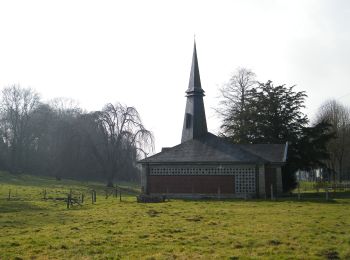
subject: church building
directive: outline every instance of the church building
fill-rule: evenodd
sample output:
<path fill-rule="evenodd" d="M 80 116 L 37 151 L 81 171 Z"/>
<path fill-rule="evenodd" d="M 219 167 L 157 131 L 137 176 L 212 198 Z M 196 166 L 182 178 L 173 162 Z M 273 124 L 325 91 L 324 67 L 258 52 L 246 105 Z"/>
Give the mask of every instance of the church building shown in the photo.
<path fill-rule="evenodd" d="M 142 190 L 145 194 L 166 196 L 170 198 L 198 198 L 203 197 L 238 198 L 267 198 L 282 193 L 282 175 L 281 168 L 286 161 L 287 151 L 287 144 L 234 144 L 220 137 L 208 132 L 203 98 L 205 93 L 201 85 L 196 48 L 194 44 L 191 70 L 188 88 L 186 94 L 187 101 L 185 111 L 182 134 L 181 143 L 171 148 L 163 148 L 161 152 L 139 161 L 142 166 L 141 179 Z"/>

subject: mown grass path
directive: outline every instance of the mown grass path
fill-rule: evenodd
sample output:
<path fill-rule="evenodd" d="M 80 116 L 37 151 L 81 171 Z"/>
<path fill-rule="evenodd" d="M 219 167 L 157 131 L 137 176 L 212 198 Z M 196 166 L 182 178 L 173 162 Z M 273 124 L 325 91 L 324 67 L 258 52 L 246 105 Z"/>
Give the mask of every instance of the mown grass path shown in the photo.
<path fill-rule="evenodd" d="M 138 204 L 134 196 L 123 197 L 123 201 L 112 197 L 105 199 L 102 192 L 98 195 L 96 204 L 92 205 L 88 198 L 82 207 L 76 206 L 67 210 L 64 201 L 42 201 L 39 195 L 43 187 L 50 189 L 66 188 L 87 189 L 90 184 L 64 181 L 58 182 L 48 179 L 38 179 L 24 183 L 13 178 L 11 182 L 3 172 L 0 176 L 0 259 L 180 259 L 350 259 L 350 199 L 339 199 L 327 203 L 319 201 L 243 201 L 239 200 L 219 201 L 187 201 L 177 200 L 156 204 Z M 9 188 L 16 190 L 19 200 L 13 201 L 6 200 L 6 194 Z M 20 199 L 20 193 L 23 197 L 31 195 L 31 200 Z M 103 189 L 102 185 L 95 184 L 95 188 Z"/>

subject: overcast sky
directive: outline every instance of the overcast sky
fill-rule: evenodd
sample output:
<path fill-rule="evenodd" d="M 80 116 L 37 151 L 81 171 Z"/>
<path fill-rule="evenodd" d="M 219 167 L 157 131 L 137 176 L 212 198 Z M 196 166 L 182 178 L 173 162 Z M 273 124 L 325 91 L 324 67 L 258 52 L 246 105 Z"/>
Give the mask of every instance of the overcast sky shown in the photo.
<path fill-rule="evenodd" d="M 156 151 L 180 143 L 185 104 L 185 91 L 188 85 L 193 45 L 193 35 L 196 35 L 197 48 L 202 87 L 206 91 L 205 104 L 209 130 L 216 133 L 220 123 L 213 109 L 218 103 L 218 88 L 229 79 L 231 73 L 238 67 L 247 67 L 254 71 L 260 81 L 272 80 L 276 84 L 297 85 L 297 91 L 305 90 L 309 96 L 306 102 L 308 115 L 312 119 L 318 108 L 326 99 L 335 98 L 347 105 L 350 105 L 350 1 L 329 0 L 297 1 L 232 0 L 228 1 L 114 1 L 61 0 L 57 1 L 0 0 L 0 87 L 18 84 L 36 89 L 44 101 L 57 97 L 69 97 L 77 100 L 88 111 L 101 109 L 108 102 L 120 102 L 137 108 L 146 127 L 154 132 L 156 140 Z"/>

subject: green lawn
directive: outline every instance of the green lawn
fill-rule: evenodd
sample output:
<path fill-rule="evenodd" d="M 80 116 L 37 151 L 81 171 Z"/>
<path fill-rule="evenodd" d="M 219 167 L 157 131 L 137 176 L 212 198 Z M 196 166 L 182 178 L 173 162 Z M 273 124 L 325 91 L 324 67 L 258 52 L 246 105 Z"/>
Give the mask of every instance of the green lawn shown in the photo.
<path fill-rule="evenodd" d="M 0 172 L 0 259 L 183 259 L 350 259 L 350 199 L 338 199 L 327 202 L 320 200 L 297 201 L 285 199 L 281 201 L 246 201 L 238 200 L 216 201 L 189 201 L 177 200 L 156 204 L 139 204 L 133 195 L 124 196 L 121 202 L 115 197 L 105 198 L 103 185 L 96 183 L 81 183 L 74 181 L 57 181 L 53 179 L 27 176 L 13 176 Z M 85 193 L 85 202 L 82 207 L 78 206 L 68 209 L 63 201 L 41 200 L 43 189 L 47 190 L 47 196 L 64 196 L 71 188 L 74 194 Z M 88 191 L 91 187 L 96 189 L 98 194 L 96 204 L 92 205 Z M 9 201 L 7 199 L 9 189 L 17 197 Z"/>

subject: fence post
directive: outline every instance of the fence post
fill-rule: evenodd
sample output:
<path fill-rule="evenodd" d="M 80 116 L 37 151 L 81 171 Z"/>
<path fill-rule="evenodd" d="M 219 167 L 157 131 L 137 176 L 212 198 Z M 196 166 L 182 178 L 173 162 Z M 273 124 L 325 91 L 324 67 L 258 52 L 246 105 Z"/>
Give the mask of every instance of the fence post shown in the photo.
<path fill-rule="evenodd" d="M 70 205 L 70 195 L 68 192 L 67 197 L 67 209 L 69 209 Z"/>
<path fill-rule="evenodd" d="M 81 196 L 81 202 L 83 205 L 84 201 L 84 193 L 82 193 Z"/>
<path fill-rule="evenodd" d="M 120 201 L 121 203 L 122 199 L 122 196 L 121 189 L 119 189 Z"/>
<path fill-rule="evenodd" d="M 9 201 L 11 198 L 11 189 L 9 189 L 8 198 Z"/>
<path fill-rule="evenodd" d="M 93 205 L 94 203 L 94 190 L 92 190 L 91 193 L 91 201 Z"/>

